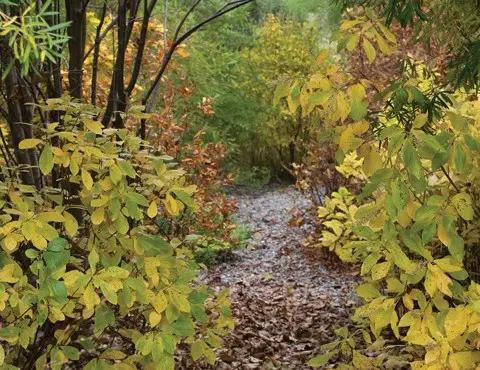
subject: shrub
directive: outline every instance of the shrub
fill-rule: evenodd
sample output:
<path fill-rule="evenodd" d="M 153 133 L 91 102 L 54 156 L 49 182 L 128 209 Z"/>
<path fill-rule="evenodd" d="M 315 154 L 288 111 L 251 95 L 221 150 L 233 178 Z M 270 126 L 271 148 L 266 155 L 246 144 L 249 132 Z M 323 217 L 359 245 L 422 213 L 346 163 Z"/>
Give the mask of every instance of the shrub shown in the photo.
<path fill-rule="evenodd" d="M 2 363 L 24 369 L 49 367 L 58 370 L 68 362 L 76 362 L 88 369 L 104 367 L 123 369 L 145 368 L 174 369 L 174 349 L 181 340 L 190 343 L 193 359 L 204 357 L 212 364 L 215 358 L 212 348 L 220 346 L 220 335 L 233 324 L 225 291 L 214 298 L 206 287 L 194 283 L 198 267 L 189 254 L 183 240 L 160 234 L 156 219 L 174 219 L 187 210 L 195 211 L 197 207 L 193 198 L 195 186 L 186 184 L 185 172 L 170 161 L 170 157 L 152 155 L 147 143 L 123 129 L 102 129 L 100 122 L 93 120 L 100 110 L 65 98 L 48 100 L 47 104 L 40 106 L 42 112 L 63 111 L 62 123 L 52 123 L 44 128 L 38 128 L 37 138 L 22 140 L 20 150 L 42 148 L 38 166 L 50 185 L 39 190 L 34 187 L 20 184 L 17 180 L 19 168 L 1 168 L 4 179 L 0 184 L 0 233 L 2 250 L 0 261 L 0 314 L 2 318 L 0 357 Z M 78 199 L 66 196 L 72 186 L 77 186 Z"/>
<path fill-rule="evenodd" d="M 363 301 L 352 318 L 359 328 L 351 334 L 346 328 L 337 329 L 338 340 L 322 347 L 327 353 L 314 357 L 308 364 L 313 367 L 322 367 L 334 356 L 340 355 L 346 369 L 370 368 L 455 369 L 472 369 L 479 365 L 478 351 L 479 289 L 475 272 L 466 258 L 477 258 L 479 210 L 476 185 L 479 176 L 478 167 L 480 144 L 473 126 L 477 113 L 469 114 L 465 106 L 470 98 L 462 88 L 447 89 L 423 63 L 414 61 L 399 79 L 375 97 L 383 102 L 384 107 L 379 113 L 371 110 L 371 97 L 367 93 L 374 82 L 360 79 L 334 64 L 324 65 L 323 72 L 313 75 L 302 87 L 306 95 L 300 107 L 302 112 L 316 114 L 322 117 L 325 132 L 336 146 L 335 159 L 340 166 L 352 152 L 363 160 L 362 169 L 367 181 L 356 201 L 360 202 L 358 208 L 348 208 L 341 202 L 334 203 L 328 198 L 328 208 L 320 208 L 320 215 L 330 218 L 323 224 L 333 231 L 331 239 L 340 256 L 361 263 L 362 284 L 355 289 Z M 389 54 L 395 38 L 371 9 L 366 9 L 358 18 L 344 20 L 338 37 L 340 50 L 352 51 L 358 47 L 371 64 L 376 60 L 379 53 Z M 348 243 L 336 237 L 346 229 L 352 232 Z M 396 9 L 411 6 L 412 2 L 399 1 Z M 285 91 L 286 99 L 294 99 L 290 92 Z M 399 15 L 404 20 L 406 12 Z"/>

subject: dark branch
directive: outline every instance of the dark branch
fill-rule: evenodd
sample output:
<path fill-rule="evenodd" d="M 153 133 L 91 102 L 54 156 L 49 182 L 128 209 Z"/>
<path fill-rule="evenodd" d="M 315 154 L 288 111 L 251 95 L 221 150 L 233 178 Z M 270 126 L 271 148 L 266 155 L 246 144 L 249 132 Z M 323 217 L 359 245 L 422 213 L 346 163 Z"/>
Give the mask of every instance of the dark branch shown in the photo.
<path fill-rule="evenodd" d="M 137 49 L 137 53 L 135 59 L 133 68 L 130 80 L 126 89 L 126 94 L 130 95 L 133 90 L 138 79 L 142 62 L 144 49 L 145 48 L 146 40 L 148 29 L 149 22 L 151 14 L 158 0 L 151 0 L 147 6 L 147 0 L 144 0 L 144 15 L 141 29 Z"/>
<path fill-rule="evenodd" d="M 160 69 L 156 76 L 154 81 L 147 92 L 143 100 L 146 105 L 149 100 L 151 95 L 160 81 L 163 74 L 175 51 L 177 47 L 181 44 L 189 37 L 205 25 L 227 13 L 233 10 L 250 3 L 254 2 L 256 0 L 238 0 L 227 4 L 219 10 L 212 15 L 196 25 L 186 32 L 183 35 L 173 42 L 167 53 L 164 56 L 162 64 Z"/>
<path fill-rule="evenodd" d="M 92 66 L 92 76 L 91 99 L 91 103 L 94 107 L 96 104 L 96 98 L 98 66 L 99 59 L 100 43 L 101 30 L 103 26 L 105 20 L 107 7 L 107 1 L 105 0 L 101 15 L 100 22 L 97 27 L 94 48 L 94 54 Z"/>
<path fill-rule="evenodd" d="M 201 1 L 202 0 L 196 0 L 196 1 L 192 6 L 185 14 L 184 16 L 180 21 L 175 31 L 173 38 L 173 42 L 175 42 L 177 39 L 182 27 L 189 16 L 198 5 Z"/>
<path fill-rule="evenodd" d="M 117 24 L 118 20 L 118 16 L 117 16 L 108 24 L 104 31 L 100 36 L 98 39 L 98 44 L 100 44 L 107 35 L 110 30 Z M 91 53 L 94 50 L 97 43 L 96 41 L 95 44 L 91 46 L 85 54 L 84 57 L 84 61 L 86 60 Z"/>

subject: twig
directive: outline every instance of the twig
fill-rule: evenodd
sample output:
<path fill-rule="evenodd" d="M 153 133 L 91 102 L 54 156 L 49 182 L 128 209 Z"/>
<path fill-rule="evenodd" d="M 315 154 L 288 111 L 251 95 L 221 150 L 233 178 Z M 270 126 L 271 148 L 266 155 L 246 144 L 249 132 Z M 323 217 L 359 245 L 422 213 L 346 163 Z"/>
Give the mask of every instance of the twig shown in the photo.
<path fill-rule="evenodd" d="M 461 192 L 459 188 L 457 186 L 453 181 L 446 170 L 445 170 L 444 166 L 441 166 L 441 169 L 445 176 L 446 176 L 450 183 L 454 188 L 457 192 L 458 193 L 460 193 Z"/>

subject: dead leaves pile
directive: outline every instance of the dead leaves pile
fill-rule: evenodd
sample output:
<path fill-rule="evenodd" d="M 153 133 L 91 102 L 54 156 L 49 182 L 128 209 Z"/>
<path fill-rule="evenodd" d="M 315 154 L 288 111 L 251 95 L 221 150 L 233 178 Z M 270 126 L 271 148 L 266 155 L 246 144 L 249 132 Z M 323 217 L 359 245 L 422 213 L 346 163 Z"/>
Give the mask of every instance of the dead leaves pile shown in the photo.
<path fill-rule="evenodd" d="M 273 187 L 254 192 L 245 190 L 235 194 L 239 205 L 238 220 L 252 229 L 252 239 L 247 250 L 236 252 L 239 256 L 238 262 L 223 265 L 207 273 L 202 279 L 215 289 L 226 287 L 231 289 L 232 306 L 237 328 L 225 337 L 223 348 L 217 352 L 218 360 L 215 366 L 193 363 L 186 352 L 179 354 L 178 362 L 183 369 L 308 369 L 305 363 L 317 353 L 319 346 L 334 339 L 333 329 L 349 323 L 348 317 L 354 307 L 356 298 L 352 288 L 356 278 L 349 271 L 339 270 L 339 264 L 330 264 L 317 253 L 306 252 L 303 242 L 307 235 L 313 231 L 307 210 L 310 206 L 308 200 L 292 189 Z M 303 213 L 304 221 L 299 225 L 289 225 L 292 209 Z"/>

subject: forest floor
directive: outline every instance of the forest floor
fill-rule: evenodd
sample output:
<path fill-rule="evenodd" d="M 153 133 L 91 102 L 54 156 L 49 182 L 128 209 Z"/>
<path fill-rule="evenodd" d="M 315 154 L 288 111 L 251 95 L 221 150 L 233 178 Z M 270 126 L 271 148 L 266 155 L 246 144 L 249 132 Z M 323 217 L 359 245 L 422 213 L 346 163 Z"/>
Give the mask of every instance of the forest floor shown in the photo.
<path fill-rule="evenodd" d="M 309 212 L 311 204 L 307 198 L 292 188 L 276 186 L 270 186 L 260 190 L 236 189 L 231 194 L 236 198 L 238 206 L 237 219 L 239 223 L 249 228 L 252 236 L 244 250 L 237 250 L 235 261 L 225 263 L 205 273 L 201 279 L 214 289 L 230 288 L 231 292 L 232 308 L 235 318 L 235 329 L 225 337 L 224 348 L 218 351 L 218 361 L 214 367 L 192 363 L 184 358 L 182 369 L 310 369 L 304 363 L 317 353 L 319 346 L 334 339 L 333 330 L 348 323 L 348 317 L 356 303 L 352 286 L 357 279 L 347 267 L 333 262 L 316 249 L 304 246 L 305 238 L 314 231 Z M 292 211 L 304 218 L 301 226 L 291 225 Z"/>

